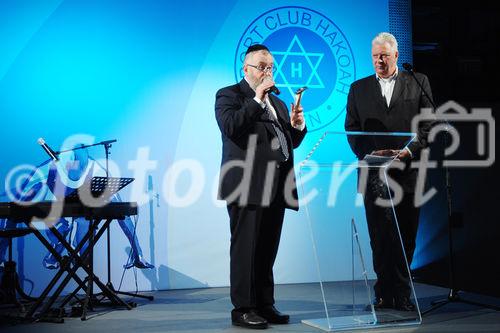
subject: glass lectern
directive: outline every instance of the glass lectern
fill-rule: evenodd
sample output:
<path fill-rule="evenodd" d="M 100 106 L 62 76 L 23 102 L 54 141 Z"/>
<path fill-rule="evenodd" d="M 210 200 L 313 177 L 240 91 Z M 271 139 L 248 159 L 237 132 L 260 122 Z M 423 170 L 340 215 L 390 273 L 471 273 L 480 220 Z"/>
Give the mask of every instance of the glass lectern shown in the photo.
<path fill-rule="evenodd" d="M 416 297 L 394 207 L 397 192 L 389 181 L 394 164 L 400 163 L 396 156 L 377 156 L 372 152 L 384 149 L 404 149 L 416 136 L 410 133 L 361 132 L 326 132 L 318 141 L 300 166 L 299 176 L 301 196 L 301 209 L 304 209 L 309 223 L 325 314 L 322 318 L 303 320 L 302 323 L 327 331 L 378 328 L 382 326 L 395 326 L 417 324 L 421 324 L 421 316 Z M 389 228 L 394 234 L 395 243 L 394 254 L 400 254 L 401 264 L 406 266 L 406 272 L 410 287 L 410 300 L 415 306 L 415 311 L 403 311 L 395 308 L 374 309 L 373 302 L 375 296 L 373 287 L 377 279 L 373 266 L 372 251 L 366 219 L 363 195 L 364 185 L 367 179 L 375 174 L 379 175 L 385 195 L 381 195 L 380 203 L 388 214 Z"/>

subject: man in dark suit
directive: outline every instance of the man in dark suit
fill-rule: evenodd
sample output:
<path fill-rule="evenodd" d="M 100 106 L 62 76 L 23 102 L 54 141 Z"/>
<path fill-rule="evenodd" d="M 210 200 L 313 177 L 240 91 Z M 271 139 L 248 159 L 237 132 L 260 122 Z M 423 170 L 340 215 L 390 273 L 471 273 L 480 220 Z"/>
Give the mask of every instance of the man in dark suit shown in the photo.
<path fill-rule="evenodd" d="M 354 82 L 351 86 L 348 97 L 345 127 L 346 131 L 411 132 L 412 119 L 419 114 L 422 108 L 428 108 L 433 105 L 409 73 L 399 71 L 397 66 L 398 54 L 397 42 L 394 36 L 388 33 L 380 33 L 372 40 L 372 58 L 375 74 Z M 409 275 L 391 208 L 377 206 L 375 202 L 379 197 L 388 197 L 389 191 L 376 172 L 368 172 L 366 189 L 362 189 L 364 196 L 365 209 L 372 249 L 374 269 L 377 275 L 375 286 L 375 308 L 393 308 L 406 311 L 412 311 L 416 308 L 410 300 L 411 292 Z M 427 144 L 428 125 L 419 126 L 417 138 L 405 148 L 400 150 L 395 147 L 380 147 L 375 151 L 366 151 L 357 143 L 355 138 L 349 139 L 352 149 L 361 160 L 366 153 L 385 156 L 396 156 L 404 165 L 403 169 L 390 170 L 389 174 L 403 190 L 403 199 L 394 206 L 409 268 L 414 253 L 419 216 L 419 209 L 415 204 L 414 196 L 418 172 L 416 168 L 410 168 L 410 162 L 419 158 L 419 153 Z M 416 73 L 416 77 L 428 94 L 432 96 L 428 79 L 425 75 Z"/>
<path fill-rule="evenodd" d="M 306 133 L 302 107 L 291 105 L 291 118 L 284 102 L 270 93 L 274 88 L 273 74 L 274 62 L 272 55 L 266 46 L 257 44 L 249 47 L 246 53 L 243 68 L 245 76 L 239 83 L 219 90 L 216 95 L 215 109 L 216 117 L 222 135 L 223 149 L 219 188 L 219 198 L 226 201 L 230 220 L 231 239 L 230 256 L 230 270 L 231 300 L 234 306 L 231 314 L 233 324 L 250 328 L 266 328 L 269 323 L 284 324 L 289 322 L 289 316 L 281 313 L 274 307 L 274 293 L 273 266 L 277 254 L 285 208 L 298 209 L 297 196 L 293 166 L 293 149 L 299 146 Z"/>

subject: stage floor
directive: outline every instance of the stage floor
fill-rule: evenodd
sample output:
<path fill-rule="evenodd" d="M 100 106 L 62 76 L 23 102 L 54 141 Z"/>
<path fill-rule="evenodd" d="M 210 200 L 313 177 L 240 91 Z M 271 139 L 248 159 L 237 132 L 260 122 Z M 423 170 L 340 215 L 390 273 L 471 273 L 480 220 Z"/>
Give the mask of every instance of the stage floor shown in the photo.
<path fill-rule="evenodd" d="M 150 332 L 197 332 L 202 333 L 255 331 L 232 326 L 230 320 L 231 305 L 228 288 L 198 289 L 160 291 L 149 293 L 155 297 L 154 302 L 133 298 L 139 305 L 132 310 L 110 309 L 100 308 L 95 312 L 90 312 L 88 320 L 82 321 L 78 318 L 65 318 L 64 324 L 43 323 L 21 324 L 0 324 L 0 331 L 12 333 L 20 332 L 53 333 L 61 332 L 84 333 L 95 332 L 118 333 L 137 332 L 145 333 Z M 432 332 L 500 332 L 500 312 L 461 303 L 452 303 L 424 316 L 422 325 L 400 328 L 389 328 L 368 330 L 372 332 L 417 332 L 421 333 Z M 302 320 L 324 317 L 323 305 L 319 297 L 319 284 L 276 285 L 276 308 L 291 315 L 291 323 L 287 325 L 271 325 L 268 331 L 285 332 L 323 332 L 312 327 L 302 324 Z M 448 290 L 441 288 L 417 283 L 416 290 L 422 311 L 428 310 L 431 301 L 445 297 Z M 462 298 L 498 305 L 498 299 L 465 293 Z"/>

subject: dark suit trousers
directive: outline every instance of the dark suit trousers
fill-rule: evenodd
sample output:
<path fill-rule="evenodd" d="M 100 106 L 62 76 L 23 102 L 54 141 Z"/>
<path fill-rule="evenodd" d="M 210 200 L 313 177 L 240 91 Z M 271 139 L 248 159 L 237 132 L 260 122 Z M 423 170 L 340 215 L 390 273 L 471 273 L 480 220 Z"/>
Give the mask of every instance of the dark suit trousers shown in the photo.
<path fill-rule="evenodd" d="M 369 177 L 368 184 L 364 200 L 367 221 L 371 244 L 374 268 L 377 278 L 374 288 L 376 297 L 391 299 L 395 297 L 410 297 L 411 290 L 408 271 L 401 246 L 398 230 L 398 226 L 404 246 L 408 267 L 411 263 L 415 247 L 416 236 L 418 227 L 419 209 L 414 206 L 414 193 L 404 193 L 403 199 L 395 208 L 398 225 L 396 225 L 392 208 L 380 207 L 374 203 L 377 197 L 388 198 L 388 190 L 382 181 L 376 177 Z"/>
<path fill-rule="evenodd" d="M 232 204 L 227 207 L 230 219 L 231 238 L 230 255 L 230 267 L 231 301 L 236 309 L 254 308 L 274 304 L 274 288 L 273 267 L 278 250 L 285 209 L 283 203 L 274 201 L 269 207 L 250 206 L 240 207 Z"/>

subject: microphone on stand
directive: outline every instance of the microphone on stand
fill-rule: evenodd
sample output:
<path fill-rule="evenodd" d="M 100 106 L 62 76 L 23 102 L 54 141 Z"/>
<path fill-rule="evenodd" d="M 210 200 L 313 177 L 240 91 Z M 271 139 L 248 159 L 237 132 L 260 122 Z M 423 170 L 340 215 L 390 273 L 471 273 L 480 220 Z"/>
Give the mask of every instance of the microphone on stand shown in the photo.
<path fill-rule="evenodd" d="M 37 141 L 39 145 L 40 145 L 53 161 L 59 161 L 58 154 L 50 148 L 43 138 L 39 138 Z"/>
<path fill-rule="evenodd" d="M 435 111 L 436 107 L 436 106 L 434 102 L 425 89 L 420 81 L 417 79 L 415 74 L 413 70 L 413 66 L 409 63 L 403 63 L 402 65 L 405 70 L 409 72 L 418 85 L 425 96 L 429 101 Z"/>
<path fill-rule="evenodd" d="M 403 68 L 408 71 L 413 71 L 413 66 L 409 63 L 403 63 Z"/>
<path fill-rule="evenodd" d="M 97 143 L 97 144 L 108 145 L 112 143 L 117 142 L 117 140 L 115 139 L 111 139 L 113 140 L 108 140 Z"/>

